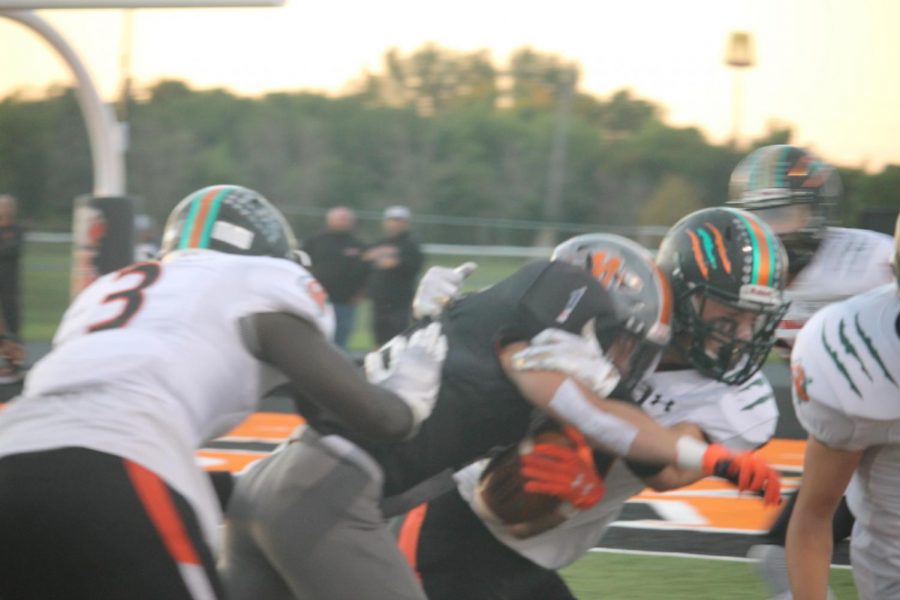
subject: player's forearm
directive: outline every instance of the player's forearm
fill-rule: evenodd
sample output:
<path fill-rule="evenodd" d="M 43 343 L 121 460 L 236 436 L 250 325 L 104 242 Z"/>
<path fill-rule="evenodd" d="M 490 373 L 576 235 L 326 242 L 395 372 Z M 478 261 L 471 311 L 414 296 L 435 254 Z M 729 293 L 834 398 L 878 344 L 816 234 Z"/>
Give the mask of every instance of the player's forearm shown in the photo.
<path fill-rule="evenodd" d="M 824 600 L 827 596 L 829 570 L 833 547 L 832 534 L 832 519 L 823 515 L 815 515 L 799 513 L 795 510 L 790 521 L 787 535 L 786 556 L 792 593 L 795 600 Z"/>

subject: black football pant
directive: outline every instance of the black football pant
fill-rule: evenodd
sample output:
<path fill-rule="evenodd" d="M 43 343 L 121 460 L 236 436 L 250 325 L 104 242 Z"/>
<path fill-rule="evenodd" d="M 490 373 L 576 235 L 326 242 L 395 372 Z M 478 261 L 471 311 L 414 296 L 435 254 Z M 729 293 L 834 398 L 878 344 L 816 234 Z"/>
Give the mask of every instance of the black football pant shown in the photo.
<path fill-rule="evenodd" d="M 400 546 L 419 574 L 428 600 L 576 600 L 574 596 L 557 572 L 537 565 L 506 546 L 495 538 L 456 491 L 453 490 L 408 513 L 400 532 Z"/>
<path fill-rule="evenodd" d="M 190 505 L 152 472 L 120 457 L 82 448 L 67 448 L 0 457 L 0 600 L 214 600 L 223 598 L 211 554 Z"/>

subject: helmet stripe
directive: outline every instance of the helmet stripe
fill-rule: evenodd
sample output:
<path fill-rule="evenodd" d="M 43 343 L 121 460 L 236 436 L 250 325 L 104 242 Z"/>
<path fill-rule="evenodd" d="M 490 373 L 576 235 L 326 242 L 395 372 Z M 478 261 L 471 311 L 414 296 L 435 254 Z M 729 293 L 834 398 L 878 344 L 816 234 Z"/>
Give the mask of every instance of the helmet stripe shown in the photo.
<path fill-rule="evenodd" d="M 188 248 L 204 248 L 208 246 L 212 226 L 217 216 L 220 204 L 223 197 L 232 190 L 232 186 L 217 186 L 201 191 L 192 200 L 190 211 L 184 227 L 179 245 L 179 249 Z"/>
<path fill-rule="evenodd" d="M 659 322 L 665 325 L 670 325 L 671 319 L 673 312 L 673 300 L 671 288 L 668 279 L 659 266 L 654 261 L 653 266 L 659 282 L 659 286 L 662 296 L 662 302 L 660 307 Z"/>
<path fill-rule="evenodd" d="M 712 239 L 709 233 L 702 228 L 698 228 L 697 232 L 702 241 L 702 245 L 709 263 L 712 269 L 717 269 L 718 267 L 714 251 L 714 247 Z"/>
<path fill-rule="evenodd" d="M 691 240 L 691 245 L 695 259 L 704 279 L 708 279 L 708 268 L 705 262 L 698 237 L 693 231 L 687 229 L 687 233 Z"/>
<path fill-rule="evenodd" d="M 716 226 L 708 222 L 704 224 L 713 232 L 716 248 L 726 273 L 730 274 L 732 267 L 731 263 L 728 257 L 727 251 L 724 244 L 724 240 L 722 234 Z"/>
<path fill-rule="evenodd" d="M 213 226 L 217 219 L 222 202 L 225 197 L 232 192 L 234 188 L 230 186 L 227 186 L 222 188 L 212 201 L 211 201 L 199 243 L 199 247 L 205 248 L 209 246 L 209 242 Z"/>
<path fill-rule="evenodd" d="M 753 247 L 753 267 L 751 283 L 762 285 L 770 285 L 775 273 L 774 263 L 775 257 L 774 244 L 755 218 L 749 220 L 741 214 L 736 212 L 747 230 Z"/>

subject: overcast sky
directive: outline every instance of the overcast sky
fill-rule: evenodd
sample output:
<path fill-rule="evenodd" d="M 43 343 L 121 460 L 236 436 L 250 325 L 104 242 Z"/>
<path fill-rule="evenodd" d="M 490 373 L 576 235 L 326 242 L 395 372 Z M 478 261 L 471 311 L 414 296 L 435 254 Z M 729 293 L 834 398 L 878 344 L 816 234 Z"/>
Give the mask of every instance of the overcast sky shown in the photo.
<path fill-rule="evenodd" d="M 411 51 L 429 40 L 460 51 L 488 48 L 500 62 L 513 50 L 525 45 L 578 61 L 583 70 L 582 89 L 603 96 L 625 86 L 665 106 L 669 123 L 699 126 L 716 143 L 728 139 L 732 126 L 735 74 L 722 63 L 729 32 L 742 29 L 754 35 L 757 65 L 743 74 L 744 108 L 741 130 L 745 136 L 760 135 L 771 120 L 794 126 L 797 142 L 814 148 L 827 159 L 843 165 L 877 169 L 886 162 L 900 163 L 900 3 L 889 0 L 632 0 L 626 2 L 601 0 L 456 0 L 447 3 L 424 0 L 288 0 L 282 8 L 143 10 L 134 12 L 133 73 L 139 86 L 164 78 L 179 78 L 199 87 L 224 87 L 248 95 L 274 90 L 339 91 L 365 68 L 376 69 L 385 50 L 392 46 Z M 45 10 L 39 12 L 77 49 L 93 74 L 103 95 L 112 99 L 119 85 L 123 10 Z M 33 90 L 70 79 L 62 63 L 36 35 L 10 20 L 0 19 L 0 96 L 22 88 Z"/>

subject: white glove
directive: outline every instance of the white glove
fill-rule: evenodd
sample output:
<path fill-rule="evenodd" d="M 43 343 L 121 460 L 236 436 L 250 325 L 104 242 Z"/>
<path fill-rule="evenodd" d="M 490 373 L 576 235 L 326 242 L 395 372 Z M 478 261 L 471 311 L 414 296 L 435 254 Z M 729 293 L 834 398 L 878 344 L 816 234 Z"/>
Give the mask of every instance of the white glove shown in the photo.
<path fill-rule="evenodd" d="M 441 333 L 441 324 L 436 322 L 414 332 L 408 339 L 402 335 L 396 336 L 379 349 L 366 355 L 364 362 L 365 371 L 369 381 L 393 392 L 403 399 L 412 411 L 414 424 L 411 435 L 417 431 L 418 427 L 432 412 L 440 388 L 442 369 L 447 350 L 446 337 Z"/>
<path fill-rule="evenodd" d="M 477 264 L 473 262 L 467 262 L 453 269 L 439 266 L 431 267 L 420 280 L 412 305 L 413 318 L 435 317 L 441 314 L 446 304 L 457 297 L 461 291 L 464 280 L 477 268 Z"/>
<path fill-rule="evenodd" d="M 595 393 L 604 398 L 610 395 L 620 380 L 620 375 L 612 361 L 605 357 L 599 344 L 593 335 L 587 336 L 578 335 L 559 329 L 550 328 L 543 331 L 532 339 L 529 346 L 513 355 L 513 368 L 520 371 L 539 370 L 560 372 L 570 376 L 587 386 Z"/>

